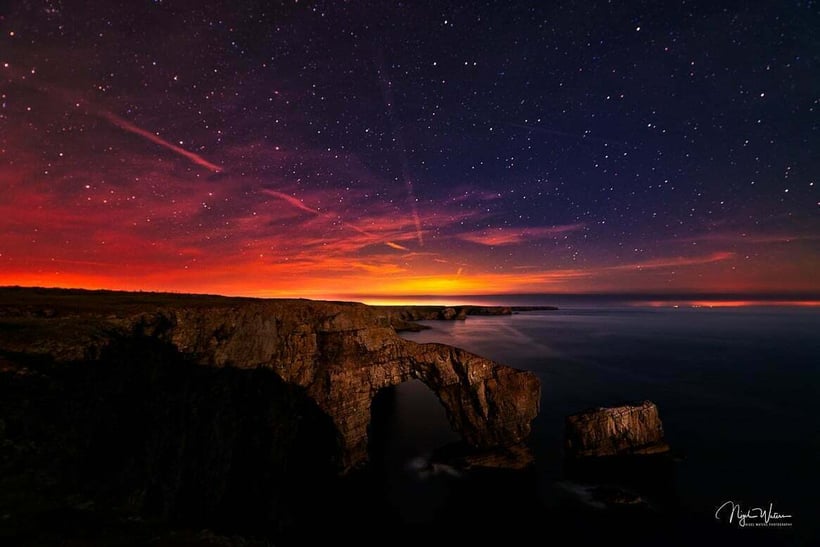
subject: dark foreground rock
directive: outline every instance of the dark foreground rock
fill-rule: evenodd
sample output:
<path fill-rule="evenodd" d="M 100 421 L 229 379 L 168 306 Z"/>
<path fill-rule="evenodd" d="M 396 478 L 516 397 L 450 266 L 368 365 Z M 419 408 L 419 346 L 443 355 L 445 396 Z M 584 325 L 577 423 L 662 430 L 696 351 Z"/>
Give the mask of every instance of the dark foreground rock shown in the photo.
<path fill-rule="evenodd" d="M 565 447 L 568 457 L 597 457 L 658 454 L 670 451 L 669 447 L 664 440 L 662 424 L 659 417 L 657 406 L 649 400 L 638 404 L 604 408 L 596 408 L 566 417 Z"/>
<path fill-rule="evenodd" d="M 113 535 L 131 535 L 134 521 L 123 522 L 124 514 L 148 521 L 201 522 L 259 533 L 277 534 L 318 506 L 311 492 L 324 491 L 336 473 L 336 434 L 331 420 L 300 387 L 286 384 L 270 370 L 201 367 L 187 360 L 169 344 L 153 339 L 136 337 L 111 342 L 95 360 L 63 366 L 27 356 L 15 355 L 16 363 L 5 361 L 5 373 L 0 375 L 0 533 L 0 537 L 36 535 L 32 543 L 59 541 L 66 537 L 97 537 L 103 544 L 114 538 L 99 538 L 101 521 L 118 527 Z"/>

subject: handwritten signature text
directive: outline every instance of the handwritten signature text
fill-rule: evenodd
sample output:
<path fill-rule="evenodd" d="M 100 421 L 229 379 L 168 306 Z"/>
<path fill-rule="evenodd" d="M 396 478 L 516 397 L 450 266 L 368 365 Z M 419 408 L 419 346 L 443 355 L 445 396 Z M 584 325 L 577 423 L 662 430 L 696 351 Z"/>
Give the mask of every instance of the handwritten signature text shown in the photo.
<path fill-rule="evenodd" d="M 767 508 L 761 507 L 752 507 L 747 509 L 743 508 L 740 504 L 730 500 L 719 506 L 715 513 L 715 518 L 718 520 L 728 517 L 728 522 L 732 523 L 736 522 L 738 526 L 742 527 L 753 526 L 791 526 L 791 522 L 782 522 L 792 518 L 792 515 L 779 513 L 773 509 L 773 503 L 770 502 Z"/>

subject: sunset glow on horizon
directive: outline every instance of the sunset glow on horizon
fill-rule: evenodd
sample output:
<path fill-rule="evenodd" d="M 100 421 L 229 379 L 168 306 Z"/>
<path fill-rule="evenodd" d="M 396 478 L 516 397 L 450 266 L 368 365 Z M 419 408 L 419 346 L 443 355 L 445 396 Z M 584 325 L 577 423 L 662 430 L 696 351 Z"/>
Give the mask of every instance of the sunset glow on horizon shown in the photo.
<path fill-rule="evenodd" d="M 485 37 L 480 7 L 454 26 L 448 17 L 413 7 L 410 19 L 437 21 L 430 28 L 406 27 L 386 7 L 354 15 L 341 6 L 327 8 L 328 18 L 297 4 L 250 20 L 227 4 L 215 20 L 202 11 L 138 5 L 102 7 L 95 13 L 17 7 L 0 15 L 0 285 L 183 292 L 246 296 L 323 298 L 550 293 L 630 292 L 819 293 L 817 159 L 809 142 L 817 131 L 807 119 L 812 98 L 800 91 L 812 71 L 805 65 L 748 66 L 712 30 L 706 43 L 693 31 L 674 43 L 647 22 L 638 33 L 626 8 L 600 42 L 621 43 L 619 57 L 594 62 L 579 53 L 566 58 L 546 53 L 524 62 L 510 36 Z M 711 51 L 755 85 L 748 98 L 726 83 L 703 105 L 697 97 L 714 83 L 699 72 Z M 545 35 L 521 16 L 515 30 L 552 52 Z M 781 57 L 794 58 L 798 45 L 786 43 Z M 188 25 L 181 34 L 169 30 L 184 20 Z M 404 47 L 407 36 L 417 36 L 413 48 Z M 652 81 L 628 76 L 632 68 Z"/>

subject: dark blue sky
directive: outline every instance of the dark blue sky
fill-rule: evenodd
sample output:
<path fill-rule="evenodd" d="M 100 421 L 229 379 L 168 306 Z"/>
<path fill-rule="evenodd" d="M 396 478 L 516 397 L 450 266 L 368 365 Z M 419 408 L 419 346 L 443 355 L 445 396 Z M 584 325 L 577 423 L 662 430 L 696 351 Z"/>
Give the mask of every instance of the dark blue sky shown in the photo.
<path fill-rule="evenodd" d="M 0 240 L 0 281 L 258 294 L 297 294 L 582 291 L 817 291 L 819 102 L 820 8 L 816 2 L 555 3 L 537 2 L 287 2 L 271 8 L 266 2 L 21 2 L 2 11 L 0 45 L 2 84 L 0 183 L 7 187 L 0 202 L 6 225 Z"/>

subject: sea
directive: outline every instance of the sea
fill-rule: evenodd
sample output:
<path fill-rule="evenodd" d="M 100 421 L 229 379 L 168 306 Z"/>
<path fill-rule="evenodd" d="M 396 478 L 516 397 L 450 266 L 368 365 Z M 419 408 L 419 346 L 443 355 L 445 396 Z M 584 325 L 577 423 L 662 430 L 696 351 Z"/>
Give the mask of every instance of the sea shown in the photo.
<path fill-rule="evenodd" d="M 465 298 L 446 302 L 450 304 L 557 306 L 558 310 L 522 312 L 507 316 L 470 316 L 464 321 L 423 321 L 428 331 L 401 333 L 408 341 L 445 343 L 538 375 L 541 383 L 541 405 L 530 440 L 536 463 L 525 476 L 488 479 L 486 489 L 476 477 L 434 460 L 436 452 L 457 439 L 436 396 L 416 379 L 394 388 L 387 403 L 374 402 L 374 412 L 383 413 L 377 424 L 387 503 L 405 524 L 422 526 L 464 514 L 464 507 L 480 499 L 485 518 L 471 509 L 471 517 L 511 529 L 530 526 L 592 543 L 621 536 L 636 545 L 681 544 L 811 545 L 817 543 L 820 500 L 820 307 L 772 301 L 728 301 L 534 296 Z M 563 456 L 564 417 L 582 410 L 645 400 L 656 402 L 672 454 L 660 461 L 612 472 L 577 473 Z M 616 493 L 623 503 L 601 502 L 600 492 Z"/>

